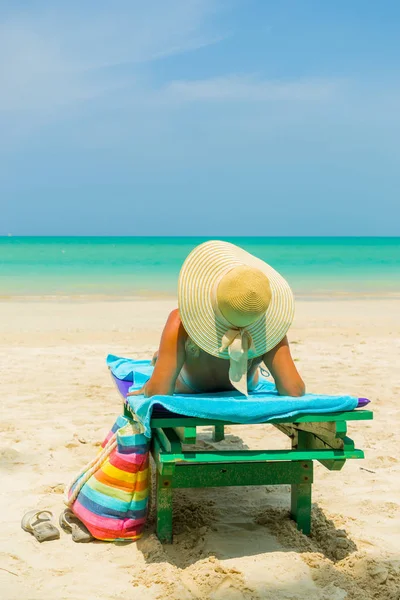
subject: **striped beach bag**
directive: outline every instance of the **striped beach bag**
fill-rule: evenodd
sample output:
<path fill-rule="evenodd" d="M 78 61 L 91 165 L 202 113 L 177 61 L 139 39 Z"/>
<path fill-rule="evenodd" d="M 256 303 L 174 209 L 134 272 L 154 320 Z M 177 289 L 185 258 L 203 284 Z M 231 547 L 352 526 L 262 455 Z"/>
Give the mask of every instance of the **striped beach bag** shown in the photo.
<path fill-rule="evenodd" d="M 100 452 L 91 462 L 87 464 L 66 488 L 64 501 L 84 524 L 95 538 L 105 541 L 135 540 L 141 537 L 146 521 L 149 490 L 149 439 L 145 437 L 139 424 L 129 420 L 120 415 L 104 441 Z"/>

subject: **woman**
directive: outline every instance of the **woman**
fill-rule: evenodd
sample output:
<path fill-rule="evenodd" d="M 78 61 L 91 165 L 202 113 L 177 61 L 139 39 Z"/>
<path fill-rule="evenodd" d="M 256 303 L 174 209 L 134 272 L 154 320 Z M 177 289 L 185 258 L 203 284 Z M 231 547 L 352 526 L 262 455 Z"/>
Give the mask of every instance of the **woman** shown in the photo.
<path fill-rule="evenodd" d="M 185 260 L 180 273 L 178 288 L 178 308 L 170 314 L 163 331 L 158 352 L 155 357 L 155 367 L 152 376 L 142 389 L 130 394 L 161 395 L 201 393 L 227 391 L 234 389 L 245 395 L 254 389 L 258 381 L 260 362 L 264 363 L 274 379 L 278 393 L 282 395 L 299 396 L 305 394 L 305 387 L 292 359 L 286 334 L 292 322 L 294 313 L 294 301 L 292 292 L 287 282 L 268 264 L 231 243 L 219 241 L 210 241 L 196 247 Z"/>

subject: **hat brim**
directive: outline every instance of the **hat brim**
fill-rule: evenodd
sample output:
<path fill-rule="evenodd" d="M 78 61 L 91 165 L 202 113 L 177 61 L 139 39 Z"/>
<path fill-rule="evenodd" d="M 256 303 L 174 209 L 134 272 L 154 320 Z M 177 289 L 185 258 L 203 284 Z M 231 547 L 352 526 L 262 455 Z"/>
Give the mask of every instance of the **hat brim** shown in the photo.
<path fill-rule="evenodd" d="M 222 339 L 228 328 L 226 322 L 217 315 L 213 304 L 213 292 L 224 274 L 239 265 L 247 265 L 257 268 L 268 277 L 271 290 L 271 299 L 266 314 L 245 329 L 252 335 L 253 346 L 249 351 L 249 358 L 261 356 L 276 346 L 285 336 L 293 320 L 294 314 L 294 299 L 292 291 L 286 280 L 269 265 L 236 245 L 221 241 L 209 241 L 198 246 L 189 254 L 181 269 L 178 285 L 178 301 L 181 320 L 188 335 L 200 348 L 211 355 L 223 358 L 229 358 L 228 350 L 220 351 Z"/>

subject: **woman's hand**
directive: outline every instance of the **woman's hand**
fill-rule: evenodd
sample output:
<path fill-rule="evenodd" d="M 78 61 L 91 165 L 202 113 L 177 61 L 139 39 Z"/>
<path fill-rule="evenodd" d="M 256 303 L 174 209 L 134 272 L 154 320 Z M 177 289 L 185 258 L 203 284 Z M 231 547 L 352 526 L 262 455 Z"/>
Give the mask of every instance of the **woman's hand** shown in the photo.
<path fill-rule="evenodd" d="M 145 395 L 145 386 L 146 388 L 145 384 L 143 387 L 138 390 L 133 391 L 128 393 L 127 396 L 127 397 L 130 396 Z"/>

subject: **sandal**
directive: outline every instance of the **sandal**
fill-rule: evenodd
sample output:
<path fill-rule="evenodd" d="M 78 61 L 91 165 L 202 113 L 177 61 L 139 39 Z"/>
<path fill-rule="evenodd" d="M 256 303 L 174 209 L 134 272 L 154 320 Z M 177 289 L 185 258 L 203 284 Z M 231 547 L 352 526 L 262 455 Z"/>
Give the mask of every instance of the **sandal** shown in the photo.
<path fill-rule="evenodd" d="M 26 513 L 21 520 L 21 526 L 23 530 L 32 534 L 39 542 L 55 540 L 60 538 L 60 531 L 50 522 L 53 515 L 50 511 L 34 509 Z"/>
<path fill-rule="evenodd" d="M 59 521 L 60 527 L 65 531 L 72 534 L 72 538 L 74 542 L 81 543 L 86 543 L 94 540 L 95 539 L 91 534 L 86 527 L 76 516 L 70 509 L 66 509 L 60 514 Z"/>

